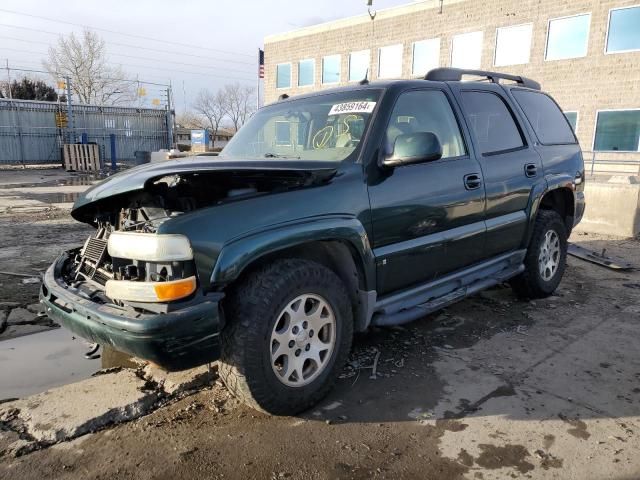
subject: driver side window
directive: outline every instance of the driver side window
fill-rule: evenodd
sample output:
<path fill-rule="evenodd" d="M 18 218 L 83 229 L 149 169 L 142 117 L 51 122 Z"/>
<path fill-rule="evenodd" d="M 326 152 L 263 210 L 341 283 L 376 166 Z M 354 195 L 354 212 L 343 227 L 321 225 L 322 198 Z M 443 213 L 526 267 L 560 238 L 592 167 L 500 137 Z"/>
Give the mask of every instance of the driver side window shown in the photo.
<path fill-rule="evenodd" d="M 436 134 L 442 146 L 442 159 L 466 155 L 466 150 L 458 124 L 447 98 L 443 92 L 436 90 L 418 90 L 404 93 L 399 98 L 392 113 L 386 134 L 387 152 L 391 151 L 398 135 L 420 132 L 430 132 Z"/>

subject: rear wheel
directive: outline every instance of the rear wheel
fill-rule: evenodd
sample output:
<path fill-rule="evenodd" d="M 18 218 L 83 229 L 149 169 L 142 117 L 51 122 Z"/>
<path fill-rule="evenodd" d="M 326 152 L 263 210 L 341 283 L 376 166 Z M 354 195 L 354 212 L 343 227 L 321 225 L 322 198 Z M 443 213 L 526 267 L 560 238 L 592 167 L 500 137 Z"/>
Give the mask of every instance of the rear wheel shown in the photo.
<path fill-rule="evenodd" d="M 252 273 L 231 293 L 227 307 L 229 321 L 222 333 L 222 353 L 220 369 L 221 378 L 233 394 L 252 407 L 273 414 L 295 414 L 310 407 L 328 393 L 345 361 L 351 345 L 353 330 L 351 307 L 344 285 L 334 272 L 315 262 L 298 259 L 285 259 L 276 261 Z"/>
<path fill-rule="evenodd" d="M 518 296 L 525 298 L 543 298 L 552 294 L 560 283 L 566 266 L 567 241 L 567 233 L 565 225 L 559 214 L 552 210 L 541 210 L 538 214 L 529 247 L 524 261 L 525 271 L 510 281 L 511 285 Z"/>

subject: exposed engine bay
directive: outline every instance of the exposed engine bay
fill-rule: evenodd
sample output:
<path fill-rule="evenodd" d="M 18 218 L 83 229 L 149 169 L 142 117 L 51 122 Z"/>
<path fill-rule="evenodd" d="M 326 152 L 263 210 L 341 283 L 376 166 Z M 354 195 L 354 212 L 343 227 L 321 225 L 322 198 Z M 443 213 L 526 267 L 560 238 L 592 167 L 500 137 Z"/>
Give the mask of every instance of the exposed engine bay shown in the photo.
<path fill-rule="evenodd" d="M 104 286 L 108 280 L 120 280 L 154 282 L 170 281 L 195 275 L 194 261 L 150 262 L 121 258 L 112 258 L 108 251 L 108 241 L 113 232 L 128 232 L 155 233 L 161 224 L 172 218 L 197 210 L 262 195 L 309 186 L 319 179 L 308 171 L 274 171 L 223 171 L 169 175 L 147 182 L 144 189 L 110 197 L 92 205 L 91 211 L 84 211 L 81 207 L 73 213 L 76 218 L 96 226 L 96 233 L 88 238 L 82 248 L 76 250 L 75 256 L 64 273 L 65 280 L 76 288 L 80 287 L 96 301 L 114 302 L 104 296 Z"/>

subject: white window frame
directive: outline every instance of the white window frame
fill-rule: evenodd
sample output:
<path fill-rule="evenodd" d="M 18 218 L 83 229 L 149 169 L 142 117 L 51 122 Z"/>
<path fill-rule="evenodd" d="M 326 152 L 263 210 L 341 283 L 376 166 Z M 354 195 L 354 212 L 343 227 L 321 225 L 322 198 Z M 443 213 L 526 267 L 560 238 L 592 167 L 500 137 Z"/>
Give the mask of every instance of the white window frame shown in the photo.
<path fill-rule="evenodd" d="M 282 90 L 291 89 L 292 87 L 292 77 L 293 73 L 292 62 L 284 62 L 276 64 L 276 90 Z M 289 65 L 290 69 L 289 70 L 289 86 L 287 87 L 278 87 L 278 67 L 282 65 Z"/>
<path fill-rule="evenodd" d="M 600 112 L 617 112 L 636 111 L 640 111 L 640 108 L 622 108 L 618 109 L 602 109 L 596 110 L 595 115 L 594 121 L 593 136 L 592 147 L 591 151 L 596 153 L 595 146 L 596 137 L 597 129 L 598 117 Z M 633 151 L 619 150 L 600 150 L 597 152 L 618 153 L 636 153 L 640 152 L 640 136 L 639 138 L 638 150 Z"/>
<path fill-rule="evenodd" d="M 389 79 L 402 78 L 404 70 L 404 43 L 393 43 L 395 44 L 386 45 L 378 48 L 378 64 L 377 79 Z M 397 47 L 399 46 L 401 47 L 400 68 L 400 75 L 397 77 L 380 77 L 381 65 L 381 58 L 383 49 L 393 47 Z"/>
<path fill-rule="evenodd" d="M 607 55 L 611 55 L 627 53 L 636 52 L 640 51 L 640 48 L 634 49 L 623 50 L 612 52 L 607 52 L 608 41 L 610 30 L 611 12 L 615 10 L 622 10 L 634 8 L 640 8 L 640 3 L 635 5 L 626 6 L 620 7 L 616 7 L 609 9 L 607 21 L 607 25 L 605 38 L 604 49 L 604 53 Z"/>
<path fill-rule="evenodd" d="M 415 41 L 412 43 L 411 50 L 411 78 L 418 78 L 423 77 L 429 72 L 424 72 L 420 74 L 414 72 L 415 54 L 415 48 L 416 44 L 424 42 L 433 42 L 438 41 L 438 60 L 436 68 L 440 68 L 440 60 L 442 41 L 442 37 L 437 37 L 435 38 L 431 38 Z"/>
<path fill-rule="evenodd" d="M 316 61 L 315 58 L 305 58 L 307 59 L 302 59 L 298 61 L 297 82 L 297 86 L 300 88 L 307 88 L 315 86 L 316 65 Z M 303 62 L 312 62 L 313 66 L 313 69 L 312 80 L 311 84 L 305 85 L 300 85 L 300 64 Z"/>
<path fill-rule="evenodd" d="M 454 42 L 455 38 L 459 36 L 477 33 L 480 33 L 482 37 L 480 52 L 480 61 L 478 66 L 478 70 L 482 68 L 482 57 L 483 53 L 485 36 L 484 35 L 484 30 L 474 30 L 472 31 L 459 33 L 454 35 L 451 37 L 450 46 L 449 64 L 452 68 L 453 66 Z M 453 67 L 456 68 L 469 68 L 467 67 Z"/>
<path fill-rule="evenodd" d="M 570 113 L 575 113 L 576 115 L 576 122 L 574 134 L 577 136 L 577 132 L 579 123 L 580 115 L 578 110 L 568 110 L 566 111 L 562 111 L 563 114 Z M 595 131 L 594 133 L 594 140 L 595 138 Z"/>
<path fill-rule="evenodd" d="M 547 23 L 547 29 L 545 45 L 544 57 L 544 61 L 562 61 L 576 59 L 580 58 L 584 58 L 588 56 L 589 50 L 590 31 L 593 18 L 592 12 L 584 12 L 577 14 L 553 18 L 550 18 Z M 550 27 L 552 21 L 561 20 L 576 17 L 584 16 L 589 15 L 589 22 L 587 32 L 586 45 L 585 54 L 580 56 L 574 57 L 561 58 L 553 59 L 548 59 L 548 48 L 550 33 Z M 606 43 L 605 46 L 606 49 Z"/>
<path fill-rule="evenodd" d="M 531 52 L 533 43 L 534 27 L 533 22 L 524 23 L 515 25 L 507 25 L 496 28 L 495 39 L 495 43 L 493 59 L 493 66 L 504 67 L 502 66 L 522 65 L 526 65 L 531 63 Z M 497 56 L 498 50 L 498 43 L 499 31 L 503 29 L 516 28 L 525 26 L 531 26 L 531 36 L 529 44 L 529 53 L 527 62 L 512 64 L 496 65 Z"/>
<path fill-rule="evenodd" d="M 348 59 L 347 78 L 348 83 L 355 83 L 360 81 L 364 79 L 350 80 L 351 67 L 351 59 L 352 55 L 357 54 L 361 54 L 366 52 L 368 57 L 367 77 L 370 81 L 371 77 L 371 49 L 365 49 L 363 50 L 353 51 L 349 53 Z"/>

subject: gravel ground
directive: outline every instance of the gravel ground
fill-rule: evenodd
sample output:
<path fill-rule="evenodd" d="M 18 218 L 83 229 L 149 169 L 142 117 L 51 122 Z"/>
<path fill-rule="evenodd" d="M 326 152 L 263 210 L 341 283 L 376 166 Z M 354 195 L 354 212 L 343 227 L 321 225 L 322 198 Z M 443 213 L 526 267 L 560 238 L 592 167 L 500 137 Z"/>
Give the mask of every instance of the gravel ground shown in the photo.
<path fill-rule="evenodd" d="M 555 296 L 533 302 L 518 301 L 506 286 L 495 288 L 404 327 L 372 330 L 357 337 L 351 357 L 334 391 L 315 409 L 295 417 L 268 417 L 237 403 L 219 382 L 135 420 L 16 458 L 0 451 L 0 479 L 83 479 L 262 478 L 361 479 L 376 478 L 491 479 L 514 478 L 603 479 L 640 479 L 640 358 L 637 344 L 640 337 L 640 272 L 614 271 L 570 257 L 564 280 Z M 0 216 L 0 270 L 43 269 L 60 250 L 85 238 L 88 229 L 60 217 L 19 222 Z M 640 266 L 640 241 L 578 234 L 571 240 L 585 247 L 617 255 Z M 37 288 L 0 276 L 2 301 L 32 302 Z M 376 372 L 370 368 L 379 353 Z"/>

